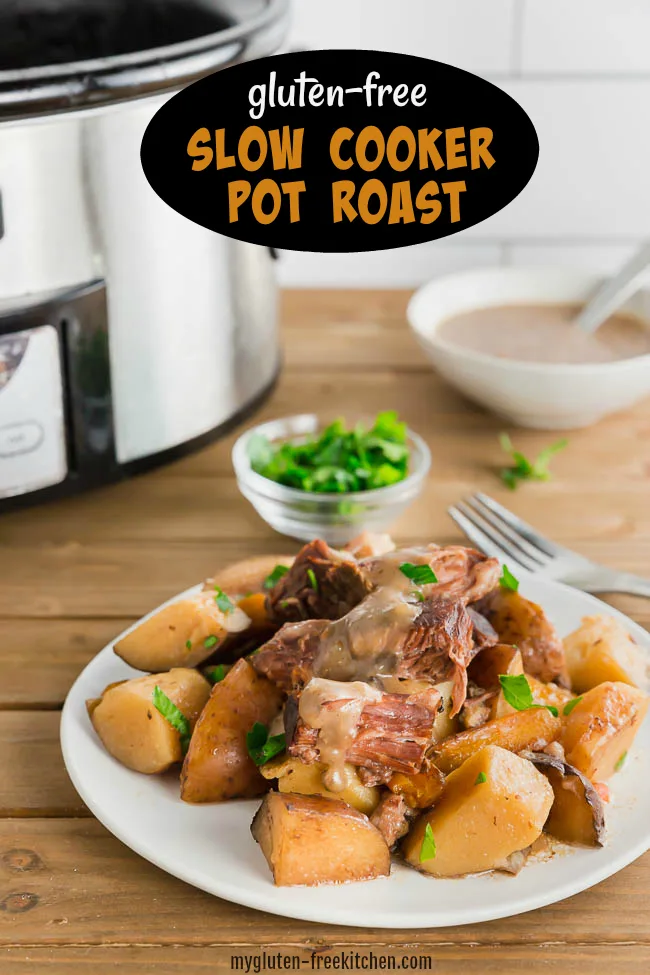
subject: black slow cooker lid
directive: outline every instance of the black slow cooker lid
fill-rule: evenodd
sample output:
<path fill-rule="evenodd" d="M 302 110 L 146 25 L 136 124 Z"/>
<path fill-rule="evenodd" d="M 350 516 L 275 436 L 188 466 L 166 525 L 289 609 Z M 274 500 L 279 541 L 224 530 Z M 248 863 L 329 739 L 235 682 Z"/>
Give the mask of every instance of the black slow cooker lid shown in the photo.
<path fill-rule="evenodd" d="M 179 87 L 226 65 L 273 52 L 285 32 L 289 0 L 0 0 L 0 121 L 92 107 Z"/>

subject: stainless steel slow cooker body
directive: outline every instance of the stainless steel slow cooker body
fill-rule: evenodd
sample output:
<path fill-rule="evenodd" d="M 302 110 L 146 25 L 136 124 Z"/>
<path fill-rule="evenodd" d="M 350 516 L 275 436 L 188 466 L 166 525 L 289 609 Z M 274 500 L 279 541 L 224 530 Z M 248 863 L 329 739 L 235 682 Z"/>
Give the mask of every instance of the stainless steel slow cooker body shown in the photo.
<path fill-rule="evenodd" d="M 156 110 L 180 87 L 220 67 L 273 52 L 286 31 L 288 0 L 173 0 L 213 11 L 232 25 L 209 34 L 145 51 L 129 51 L 108 57 L 0 72 L 0 509 L 117 479 L 164 462 L 217 436 L 254 408 L 271 388 L 278 370 L 277 301 L 272 254 L 266 249 L 217 235 L 191 223 L 164 204 L 147 184 L 139 160 L 141 136 Z M 68 8 L 78 0 L 47 0 Z"/>

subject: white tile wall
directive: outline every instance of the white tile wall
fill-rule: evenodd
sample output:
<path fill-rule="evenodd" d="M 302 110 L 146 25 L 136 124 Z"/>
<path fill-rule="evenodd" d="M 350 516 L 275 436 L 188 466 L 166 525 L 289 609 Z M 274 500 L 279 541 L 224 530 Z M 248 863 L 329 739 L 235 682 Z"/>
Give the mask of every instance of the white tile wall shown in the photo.
<path fill-rule="evenodd" d="M 319 48 L 352 48 L 396 51 L 449 62 L 477 73 L 507 73 L 511 66 L 513 17 L 517 0 L 396 0 L 294 0 L 294 26 L 291 37 L 292 45 Z"/>
<path fill-rule="evenodd" d="M 520 197 L 494 217 L 450 240 L 373 254 L 345 255 L 286 255 L 281 268 L 283 282 L 294 285 L 409 286 L 436 274 L 485 263 L 567 263 L 609 272 L 650 234 L 650 0 L 367 0 L 294 0 L 295 22 L 290 42 L 298 47 L 360 47 L 401 51 L 447 61 L 492 79 L 516 98 L 529 113 L 537 128 L 541 150 L 537 171 Z"/>
<path fill-rule="evenodd" d="M 523 72 L 536 72 L 544 75 L 557 73 L 572 74 L 641 73 L 650 74 L 650 3 L 646 0 L 524 0 L 521 58 Z"/>

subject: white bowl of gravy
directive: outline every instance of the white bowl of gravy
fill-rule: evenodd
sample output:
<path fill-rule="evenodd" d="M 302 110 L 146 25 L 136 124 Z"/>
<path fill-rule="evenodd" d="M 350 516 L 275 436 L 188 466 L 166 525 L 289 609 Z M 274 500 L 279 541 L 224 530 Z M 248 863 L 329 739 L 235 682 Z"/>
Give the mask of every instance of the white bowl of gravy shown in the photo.
<path fill-rule="evenodd" d="M 425 285 L 414 294 L 408 306 L 408 319 L 418 341 L 441 375 L 470 399 L 521 426 L 547 430 L 585 427 L 612 413 L 629 407 L 650 393 L 650 290 L 640 290 L 592 336 L 584 335 L 570 322 L 603 281 L 596 275 L 578 270 L 530 268 L 493 268 L 444 276 Z"/>

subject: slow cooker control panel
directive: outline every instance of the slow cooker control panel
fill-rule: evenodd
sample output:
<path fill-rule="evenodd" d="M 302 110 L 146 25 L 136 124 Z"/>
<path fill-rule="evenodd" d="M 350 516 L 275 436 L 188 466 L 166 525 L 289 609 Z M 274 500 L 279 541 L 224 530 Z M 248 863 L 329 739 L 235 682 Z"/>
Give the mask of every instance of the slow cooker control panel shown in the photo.
<path fill-rule="evenodd" d="M 64 400 L 58 332 L 52 325 L 43 325 L 29 330 L 0 335 L 0 497 L 9 497 L 60 483 L 67 475 Z"/>

